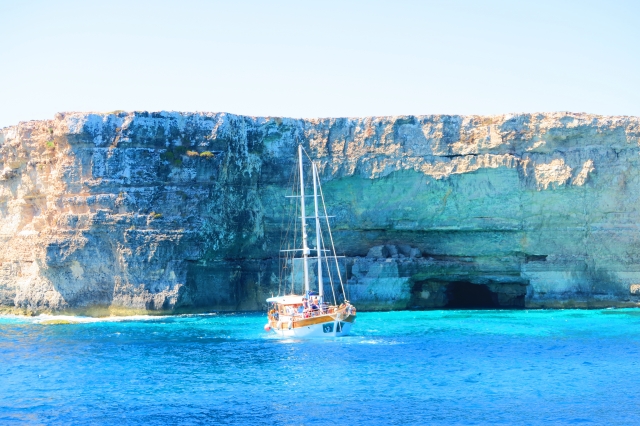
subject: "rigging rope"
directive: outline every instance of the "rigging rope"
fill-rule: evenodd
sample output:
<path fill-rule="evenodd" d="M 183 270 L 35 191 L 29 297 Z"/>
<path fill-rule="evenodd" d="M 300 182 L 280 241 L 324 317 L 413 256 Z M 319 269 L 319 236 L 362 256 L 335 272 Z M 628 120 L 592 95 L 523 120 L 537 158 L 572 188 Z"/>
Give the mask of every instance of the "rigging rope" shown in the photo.
<path fill-rule="evenodd" d="M 329 219 L 324 198 L 322 187 L 320 184 L 319 187 L 321 199 L 322 201 L 325 218 L 330 239 L 333 256 L 335 261 L 336 269 L 338 272 L 338 276 L 340 283 L 343 295 L 347 297 L 344 286 L 338 263 L 337 256 L 333 239 L 329 222 Z M 306 151 L 303 146 L 302 149 L 308 159 L 313 162 Z M 318 176 L 318 184 L 319 182 L 319 178 Z"/>
<path fill-rule="evenodd" d="M 288 209 L 284 206 L 281 228 L 282 230 L 280 242 L 280 248 L 284 248 L 286 243 L 289 239 L 293 221 L 294 225 L 296 224 L 295 215 L 290 214 L 293 209 L 293 206 L 290 202 Z M 278 296 L 280 296 L 283 284 L 286 282 L 287 276 L 286 269 L 288 269 L 287 265 L 289 261 L 289 252 L 279 252 L 279 281 Z M 289 176 L 289 184 L 292 185 L 292 193 L 295 193 L 297 175 L 295 172 L 297 163 L 292 164 L 292 172 Z M 293 261 L 292 264 L 292 277 L 291 275 L 292 283 L 292 290 L 293 288 Z M 287 228 L 284 228 L 284 221 L 288 218 Z M 295 242 L 296 228 L 294 231 L 294 246 Z M 286 284 L 284 287 L 286 293 Z M 296 207 L 296 213 L 297 211 L 297 204 Z"/>
<path fill-rule="evenodd" d="M 328 256 L 325 256 L 324 259 L 327 269 L 326 267 L 329 276 L 330 284 L 334 301 L 334 305 L 337 305 L 337 301 L 333 284 L 333 279 L 332 274 L 328 260 Z M 324 237 L 322 233 L 321 232 L 320 237 L 322 244 L 322 249 L 324 250 L 325 248 Z M 338 269 L 337 273 L 340 274 L 340 272 Z"/>
<path fill-rule="evenodd" d="M 290 219 L 293 224 L 293 246 L 294 250 L 297 246 L 298 228 L 298 222 L 296 218 L 299 214 L 299 205 L 297 202 L 293 201 L 295 208 L 294 215 L 291 216 Z M 295 257 L 295 252 L 287 252 L 287 260 L 290 256 L 291 270 L 291 294 L 295 294 L 295 272 L 296 268 Z M 298 189 L 298 183 L 297 164 L 294 164 L 294 184 L 292 190 L 292 194 L 299 194 Z"/>

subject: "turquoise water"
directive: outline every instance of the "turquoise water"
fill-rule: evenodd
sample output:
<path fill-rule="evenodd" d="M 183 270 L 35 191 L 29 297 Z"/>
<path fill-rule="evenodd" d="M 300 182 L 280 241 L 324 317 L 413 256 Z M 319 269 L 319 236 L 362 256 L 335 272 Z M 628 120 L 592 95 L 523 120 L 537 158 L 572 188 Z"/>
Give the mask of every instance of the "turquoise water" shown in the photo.
<path fill-rule="evenodd" d="M 640 422 L 640 309 L 592 311 L 451 311 L 360 313 L 351 337 L 314 341 L 279 340 L 261 330 L 266 318 L 260 314 L 210 315 L 167 317 L 138 317 L 58 325 L 42 324 L 43 318 L 0 317 L 0 424 L 9 424 L 266 424 L 298 425 L 303 424 L 537 424 L 558 423 L 631 424 Z"/>

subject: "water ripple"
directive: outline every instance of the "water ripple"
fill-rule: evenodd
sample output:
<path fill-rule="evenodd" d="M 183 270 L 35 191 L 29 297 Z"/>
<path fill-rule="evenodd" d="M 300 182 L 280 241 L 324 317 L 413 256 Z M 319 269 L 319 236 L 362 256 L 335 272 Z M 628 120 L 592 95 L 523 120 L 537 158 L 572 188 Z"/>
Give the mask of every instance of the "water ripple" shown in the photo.
<path fill-rule="evenodd" d="M 321 340 L 278 339 L 261 331 L 266 317 L 258 314 L 112 317 L 103 319 L 59 316 L 20 317 L 0 315 L 0 424 L 21 424 L 282 424 L 286 425 L 339 423 L 360 424 L 531 424 L 562 423 L 630 424 L 636 422 L 640 386 L 636 380 L 640 365 L 640 310 L 574 311 L 453 311 L 360 313 L 352 337 Z"/>

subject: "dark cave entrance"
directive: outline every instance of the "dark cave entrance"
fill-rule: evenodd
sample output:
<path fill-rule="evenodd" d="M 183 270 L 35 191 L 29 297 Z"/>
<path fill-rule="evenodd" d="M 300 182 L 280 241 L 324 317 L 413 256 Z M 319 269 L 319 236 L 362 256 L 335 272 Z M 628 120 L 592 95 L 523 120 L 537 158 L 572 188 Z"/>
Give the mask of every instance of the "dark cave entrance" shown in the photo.
<path fill-rule="evenodd" d="M 450 282 L 446 289 L 447 303 L 444 308 L 453 309 L 493 309 L 501 307 L 498 298 L 498 294 L 491 291 L 487 285 L 481 284 L 475 284 L 464 281 Z"/>

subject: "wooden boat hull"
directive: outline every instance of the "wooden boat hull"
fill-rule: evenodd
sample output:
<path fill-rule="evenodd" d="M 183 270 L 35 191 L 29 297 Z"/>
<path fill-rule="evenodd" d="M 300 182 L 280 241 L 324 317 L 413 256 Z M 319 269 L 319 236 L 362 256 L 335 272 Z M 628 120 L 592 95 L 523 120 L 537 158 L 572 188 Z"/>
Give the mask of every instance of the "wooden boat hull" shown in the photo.
<path fill-rule="evenodd" d="M 329 314 L 308 318 L 301 319 L 299 318 L 291 320 L 285 318 L 283 322 L 270 319 L 269 324 L 272 332 L 281 337 L 307 338 L 326 337 L 340 337 L 348 335 L 356 318 L 356 314 L 347 314 L 343 312 Z"/>

